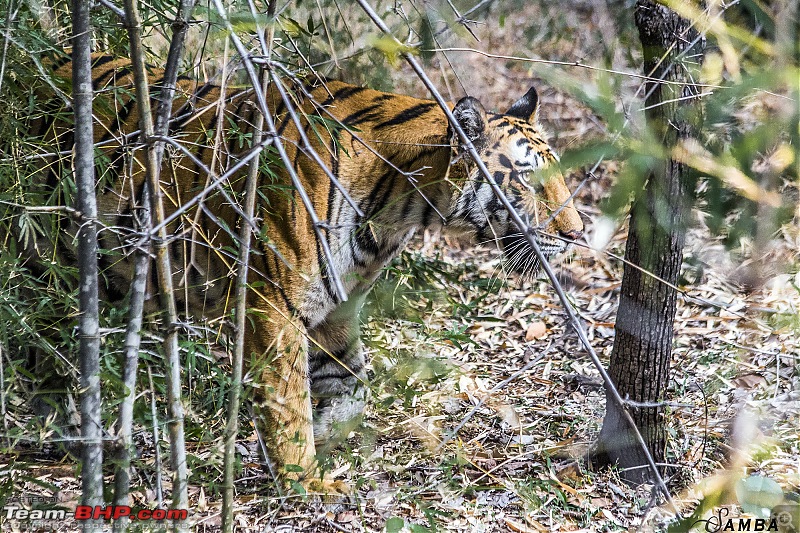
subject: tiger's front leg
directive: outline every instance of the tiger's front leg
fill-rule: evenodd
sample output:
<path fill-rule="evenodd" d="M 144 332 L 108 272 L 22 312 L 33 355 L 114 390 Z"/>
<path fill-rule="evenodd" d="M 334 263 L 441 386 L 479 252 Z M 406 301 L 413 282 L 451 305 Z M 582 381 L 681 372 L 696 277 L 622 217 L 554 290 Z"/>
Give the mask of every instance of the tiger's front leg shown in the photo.
<path fill-rule="evenodd" d="M 331 447 L 342 441 L 359 422 L 368 398 L 368 388 L 366 372 L 366 362 L 360 337 L 359 314 L 366 295 L 353 295 L 349 300 L 338 307 L 320 324 L 315 327 L 311 333 L 309 372 L 311 383 L 312 399 L 314 403 L 313 420 L 314 436 L 317 446 Z"/>
<path fill-rule="evenodd" d="M 265 442 L 271 466 L 280 479 L 287 481 L 299 481 L 307 491 L 331 494 L 342 494 L 350 492 L 346 484 L 325 477 L 319 468 L 313 434 L 311 394 L 308 373 L 308 335 L 301 321 L 284 312 L 269 316 L 256 316 L 246 336 L 246 353 L 251 354 L 250 370 L 255 375 L 254 396 L 254 408 L 257 428 Z"/>

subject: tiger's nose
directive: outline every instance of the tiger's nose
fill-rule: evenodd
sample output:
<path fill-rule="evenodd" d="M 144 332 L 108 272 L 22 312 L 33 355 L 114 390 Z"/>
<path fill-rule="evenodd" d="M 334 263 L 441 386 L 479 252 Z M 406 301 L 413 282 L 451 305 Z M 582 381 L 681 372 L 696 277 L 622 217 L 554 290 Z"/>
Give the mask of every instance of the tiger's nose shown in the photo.
<path fill-rule="evenodd" d="M 573 241 L 577 241 L 583 234 L 583 230 L 570 230 L 568 231 L 559 231 L 559 234 L 566 239 L 572 240 Z"/>

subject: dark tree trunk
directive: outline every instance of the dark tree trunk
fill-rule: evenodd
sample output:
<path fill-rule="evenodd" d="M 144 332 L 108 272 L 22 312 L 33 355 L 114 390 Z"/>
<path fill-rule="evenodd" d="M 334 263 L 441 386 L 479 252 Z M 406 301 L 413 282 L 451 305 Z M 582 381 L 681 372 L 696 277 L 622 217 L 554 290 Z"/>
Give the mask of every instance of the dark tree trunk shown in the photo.
<path fill-rule="evenodd" d="M 667 156 L 647 177 L 644 191 L 633 204 L 625 258 L 635 266 L 625 264 L 609 372 L 622 397 L 630 401 L 629 410 L 648 445 L 650 452 L 657 463 L 664 463 L 666 430 L 663 409 L 658 403 L 663 401 L 669 374 L 676 300 L 675 286 L 679 275 L 685 238 L 685 221 L 692 194 L 688 169 Z M 639 0 L 636 6 L 635 17 L 643 49 L 645 74 L 674 84 L 647 81 L 646 94 L 647 122 L 656 139 L 663 144 L 666 153 L 691 131 L 691 124 L 697 119 L 696 87 L 689 83 L 691 70 L 700 65 L 704 43 L 690 24 L 669 9 L 649 1 Z M 600 463 L 617 463 L 622 470 L 622 478 L 636 483 L 650 480 L 651 476 L 644 453 L 637 444 L 617 404 L 607 395 L 606 414 L 596 450 Z M 650 272 L 664 281 L 659 281 L 639 270 Z"/>

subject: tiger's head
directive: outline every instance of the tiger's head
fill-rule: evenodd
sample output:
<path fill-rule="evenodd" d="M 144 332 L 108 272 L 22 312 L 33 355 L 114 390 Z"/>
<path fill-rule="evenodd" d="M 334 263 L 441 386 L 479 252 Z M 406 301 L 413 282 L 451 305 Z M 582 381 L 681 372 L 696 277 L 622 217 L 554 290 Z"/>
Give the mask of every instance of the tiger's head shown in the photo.
<path fill-rule="evenodd" d="M 505 194 L 523 221 L 536 230 L 535 238 L 545 256 L 551 258 L 567 249 L 568 241 L 580 238 L 583 233 L 583 223 L 573 204 L 570 192 L 558 167 L 558 157 L 548 144 L 536 120 L 539 105 L 536 90 L 532 88 L 503 114 L 488 113 L 477 99 L 470 97 L 462 98 L 453 109 L 454 116 L 472 142 L 493 179 Z M 494 241 L 501 244 L 512 269 L 525 271 L 537 268 L 538 263 L 529 245 L 465 149 L 459 146 L 458 137 L 450 130 L 451 141 L 455 154 L 451 162 L 450 174 L 459 185 L 454 207 L 448 220 L 448 225 L 468 229 L 475 233 L 479 242 Z"/>

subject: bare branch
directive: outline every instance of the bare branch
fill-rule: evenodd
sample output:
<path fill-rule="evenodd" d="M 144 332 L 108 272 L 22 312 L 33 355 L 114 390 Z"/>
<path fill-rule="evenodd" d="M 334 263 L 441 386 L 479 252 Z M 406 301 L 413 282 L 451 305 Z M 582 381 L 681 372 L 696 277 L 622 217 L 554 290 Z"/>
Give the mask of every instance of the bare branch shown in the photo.
<path fill-rule="evenodd" d="M 319 243 L 329 267 L 328 271 L 338 298 L 342 302 L 347 301 L 347 293 L 342 282 L 341 277 L 335 267 L 335 263 L 328 241 L 321 229 L 320 220 L 306 191 L 298 177 L 279 137 L 272 117 L 269 111 L 264 94 L 257 91 L 255 93 L 259 108 L 267 123 L 267 129 L 291 179 L 292 183 L 309 215 Z M 230 37 L 242 59 L 250 81 L 254 87 L 259 86 L 258 78 L 249 55 L 243 44 L 232 28 L 221 0 L 214 0 L 215 6 L 226 27 L 230 33 Z"/>
<path fill-rule="evenodd" d="M 104 6 L 110 10 L 121 19 L 124 21 L 125 17 L 125 13 L 123 9 L 119 8 L 119 7 L 109 0 L 98 0 L 99 3 Z"/>
<path fill-rule="evenodd" d="M 539 59 L 490 53 L 471 48 L 451 47 L 453 48 L 438 48 L 429 50 L 433 52 L 465 52 L 477 54 L 488 58 L 509 60 L 525 62 L 558 66 L 566 66 L 575 67 L 612 74 L 616 74 L 639 79 L 646 81 L 655 81 L 665 84 L 680 84 L 680 82 L 668 81 L 637 73 L 604 68 L 586 64 L 578 61 L 571 62 Z M 695 84 L 695 87 L 713 89 L 726 89 L 727 87 L 718 85 L 706 84 Z"/>
<path fill-rule="evenodd" d="M 521 232 L 534 252 L 551 282 L 564 308 L 570 324 L 576 332 L 581 343 L 587 351 L 602 377 L 607 388 L 611 393 L 612 399 L 618 404 L 638 443 L 645 454 L 657 485 L 676 514 L 680 514 L 652 457 L 642 436 L 626 408 L 624 401 L 620 396 L 589 340 L 584 329 L 561 286 L 555 273 L 541 250 L 533 232 L 524 222 L 490 174 L 471 141 L 465 133 L 445 102 L 414 56 L 407 52 L 402 52 L 403 56 L 427 88 L 447 117 L 454 131 L 456 132 L 478 168 L 490 185 L 494 193 L 508 212 L 511 219 Z M 392 33 L 383 21 L 365 0 L 356 0 L 365 12 L 386 35 L 393 38 Z"/>
<path fill-rule="evenodd" d="M 241 224 L 239 239 L 238 269 L 235 290 L 235 330 L 236 334 L 232 368 L 230 389 L 228 397 L 226 428 L 223 435 L 224 447 L 222 530 L 226 533 L 233 533 L 235 443 L 238 433 L 238 421 L 241 395 L 246 326 L 249 263 L 252 229 L 248 224 Z M 252 219 L 255 212 L 260 160 L 257 158 L 252 161 L 247 175 L 244 192 L 245 217 Z M 260 113 L 256 118 L 253 131 L 253 141 L 256 145 L 261 142 L 264 117 Z M 265 94 L 268 88 L 269 77 L 263 72 L 262 89 Z M 275 0 L 271 0 L 270 9 L 274 6 Z"/>
<path fill-rule="evenodd" d="M 167 392 L 170 416 L 168 424 L 170 436 L 172 468 L 174 472 L 172 506 L 176 509 L 187 509 L 188 504 L 187 469 L 183 426 L 184 415 L 181 397 L 180 363 L 177 330 L 174 325 L 178 322 L 166 228 L 162 226 L 154 243 L 154 247 L 162 310 L 166 327 L 164 346 L 166 357 Z M 124 0 L 127 27 L 131 49 L 131 56 L 140 126 L 145 142 L 149 143 L 155 132 L 150 104 L 150 92 L 145 67 L 144 54 L 141 39 L 141 21 L 136 0 Z M 160 163 L 157 148 L 149 144 L 145 160 L 145 174 L 153 205 L 152 218 L 154 227 L 165 219 L 165 211 L 160 183 Z"/>

